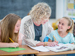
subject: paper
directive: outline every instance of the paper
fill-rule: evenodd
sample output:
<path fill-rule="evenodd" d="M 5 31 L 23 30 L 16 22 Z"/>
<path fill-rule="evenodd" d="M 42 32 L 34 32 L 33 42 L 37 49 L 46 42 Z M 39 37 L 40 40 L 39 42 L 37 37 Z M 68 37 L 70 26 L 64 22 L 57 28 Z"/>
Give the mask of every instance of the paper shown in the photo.
<path fill-rule="evenodd" d="M 70 50 L 71 50 L 75 49 L 75 45 L 73 44 L 59 44 L 59 46 L 51 47 L 47 46 L 45 47 L 52 51 L 57 52 L 65 51 Z"/>
<path fill-rule="evenodd" d="M 50 50 L 43 46 L 40 46 L 36 47 L 29 47 L 31 48 L 42 52 L 46 52 L 50 51 Z"/>
<path fill-rule="evenodd" d="M 0 48 L 0 50 L 8 52 L 20 51 L 21 50 L 27 50 L 25 48 L 21 48 L 17 47 L 16 48 L 12 47 L 9 47 L 5 48 Z"/>
<path fill-rule="evenodd" d="M 75 45 L 73 44 L 65 44 L 59 43 L 61 44 L 57 44 L 60 46 L 49 47 L 51 46 L 41 46 L 33 47 L 29 45 L 28 46 L 33 49 L 43 52 L 47 52 L 51 50 L 51 51 L 58 52 L 64 51 L 71 50 L 75 49 Z"/>

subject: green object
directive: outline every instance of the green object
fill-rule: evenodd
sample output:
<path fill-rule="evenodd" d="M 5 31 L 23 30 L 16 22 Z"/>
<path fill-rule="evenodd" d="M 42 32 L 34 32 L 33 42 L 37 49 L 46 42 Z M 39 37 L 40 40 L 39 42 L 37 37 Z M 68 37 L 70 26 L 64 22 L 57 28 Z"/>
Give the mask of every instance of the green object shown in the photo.
<path fill-rule="evenodd" d="M 12 47 L 8 47 L 6 48 L 0 48 L 0 50 L 8 52 L 20 51 L 21 50 L 27 50 L 25 48 L 15 47 L 17 48 Z"/>

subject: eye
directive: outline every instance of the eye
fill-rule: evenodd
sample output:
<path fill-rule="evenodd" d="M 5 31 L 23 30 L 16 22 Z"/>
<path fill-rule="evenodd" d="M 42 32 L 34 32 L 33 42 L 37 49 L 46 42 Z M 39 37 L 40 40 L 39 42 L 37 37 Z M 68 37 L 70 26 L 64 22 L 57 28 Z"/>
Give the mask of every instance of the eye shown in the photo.
<path fill-rule="evenodd" d="M 17 27 L 19 27 L 18 25 Z"/>
<path fill-rule="evenodd" d="M 60 22 L 59 23 L 60 25 Z"/>
<path fill-rule="evenodd" d="M 20 25 L 17 25 L 18 28 Z"/>
<path fill-rule="evenodd" d="M 64 23 L 61 24 L 64 25 Z"/>

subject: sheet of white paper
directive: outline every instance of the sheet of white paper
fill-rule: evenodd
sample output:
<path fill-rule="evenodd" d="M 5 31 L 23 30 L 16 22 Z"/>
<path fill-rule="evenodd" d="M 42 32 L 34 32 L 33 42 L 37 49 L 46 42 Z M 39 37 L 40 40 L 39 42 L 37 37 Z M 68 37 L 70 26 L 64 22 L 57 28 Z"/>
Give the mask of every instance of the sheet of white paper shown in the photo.
<path fill-rule="evenodd" d="M 31 48 L 42 52 L 46 52 L 50 51 L 50 50 L 43 46 L 39 46 L 35 47 L 31 47 Z"/>

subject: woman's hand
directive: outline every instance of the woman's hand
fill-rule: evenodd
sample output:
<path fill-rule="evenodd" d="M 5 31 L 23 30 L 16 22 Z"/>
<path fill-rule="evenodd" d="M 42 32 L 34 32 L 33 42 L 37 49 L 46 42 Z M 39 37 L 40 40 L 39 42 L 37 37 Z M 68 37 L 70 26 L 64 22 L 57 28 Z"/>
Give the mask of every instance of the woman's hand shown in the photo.
<path fill-rule="evenodd" d="M 20 45 L 17 43 L 8 43 L 9 45 L 9 47 L 18 47 Z"/>
<path fill-rule="evenodd" d="M 44 46 L 44 42 L 39 42 L 41 43 L 36 44 L 36 46 Z"/>
<path fill-rule="evenodd" d="M 42 46 L 40 45 L 44 46 L 46 45 L 47 46 L 51 46 L 49 47 L 56 46 L 57 45 L 58 47 L 58 41 L 53 41 L 55 42 L 50 42 L 44 43 L 46 42 L 41 42 L 35 45 L 38 46 Z"/>
<path fill-rule="evenodd" d="M 47 46 L 53 47 L 54 46 L 58 46 L 58 42 L 49 42 L 48 41 Z"/>

